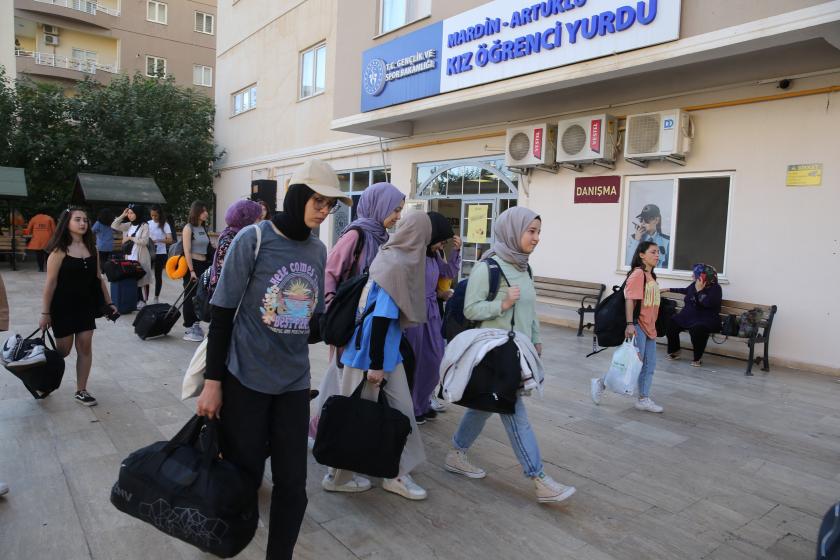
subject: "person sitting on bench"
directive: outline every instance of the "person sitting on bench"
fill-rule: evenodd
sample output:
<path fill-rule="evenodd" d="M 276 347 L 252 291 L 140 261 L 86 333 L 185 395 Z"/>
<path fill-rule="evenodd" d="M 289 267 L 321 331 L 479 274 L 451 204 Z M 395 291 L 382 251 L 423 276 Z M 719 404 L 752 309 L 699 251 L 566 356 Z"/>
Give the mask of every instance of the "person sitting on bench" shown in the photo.
<path fill-rule="evenodd" d="M 679 336 L 682 331 L 688 330 L 693 345 L 693 357 L 692 366 L 698 367 L 702 366 L 701 359 L 711 334 L 719 332 L 721 328 L 720 313 L 721 309 L 722 291 L 718 282 L 717 271 L 710 265 L 700 263 L 693 266 L 694 281 L 685 288 L 672 288 L 667 291 L 685 295 L 684 308 L 671 318 L 667 331 L 668 349 L 668 359 L 673 360 L 679 359 L 680 353 L 680 340 Z"/>

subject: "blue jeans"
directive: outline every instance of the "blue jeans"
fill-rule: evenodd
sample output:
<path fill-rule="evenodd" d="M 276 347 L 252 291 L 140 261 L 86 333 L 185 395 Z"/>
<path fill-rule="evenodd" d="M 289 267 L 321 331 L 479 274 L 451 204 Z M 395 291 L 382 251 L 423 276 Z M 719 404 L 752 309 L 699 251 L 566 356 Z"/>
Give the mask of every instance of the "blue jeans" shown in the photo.
<path fill-rule="evenodd" d="M 636 333 L 635 343 L 640 355 L 643 365 L 638 381 L 639 397 L 642 398 L 649 397 L 656 363 L 656 340 L 648 337 L 639 325 L 635 325 Z"/>
<path fill-rule="evenodd" d="M 520 395 L 516 401 L 514 414 L 503 414 L 499 415 L 508 435 L 513 450 L 523 469 L 524 474 L 529 477 L 535 477 L 543 471 L 539 447 L 527 416 L 525 405 Z M 470 447 L 481 432 L 487 420 L 493 413 L 471 409 L 467 409 L 453 437 L 454 448 L 465 451 Z"/>

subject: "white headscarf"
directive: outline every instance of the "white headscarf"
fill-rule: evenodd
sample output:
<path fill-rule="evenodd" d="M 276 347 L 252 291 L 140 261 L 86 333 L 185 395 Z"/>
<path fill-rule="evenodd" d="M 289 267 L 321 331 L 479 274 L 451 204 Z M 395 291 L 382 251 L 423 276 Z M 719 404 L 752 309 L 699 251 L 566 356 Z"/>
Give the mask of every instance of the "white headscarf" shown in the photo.
<path fill-rule="evenodd" d="M 426 247 L 430 243 L 432 232 L 431 222 L 427 214 L 422 212 L 412 212 L 401 220 L 397 230 L 386 243 L 381 246 L 377 255 L 370 266 L 370 278 L 386 291 L 400 309 L 400 324 L 403 329 L 426 323 L 425 282 L 425 263 Z"/>
<path fill-rule="evenodd" d="M 493 256 L 497 256 L 521 271 L 527 270 L 529 254 L 521 251 L 520 241 L 522 236 L 533 221 L 540 217 L 537 213 L 525 207 L 515 206 L 501 213 L 496 220 L 494 227 L 495 240 L 490 250 L 484 255 L 484 259 Z"/>

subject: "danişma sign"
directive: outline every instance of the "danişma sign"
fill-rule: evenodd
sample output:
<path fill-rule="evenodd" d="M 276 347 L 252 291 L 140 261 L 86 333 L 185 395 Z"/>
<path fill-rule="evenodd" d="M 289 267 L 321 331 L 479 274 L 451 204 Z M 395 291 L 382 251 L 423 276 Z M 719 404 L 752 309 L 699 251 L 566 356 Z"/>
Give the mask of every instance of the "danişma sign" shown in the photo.
<path fill-rule="evenodd" d="M 368 50 L 363 54 L 362 75 L 362 112 L 461 89 L 679 39 L 681 0 L 554 0 L 539 2 L 524 2 L 520 0 L 496 0 Z"/>

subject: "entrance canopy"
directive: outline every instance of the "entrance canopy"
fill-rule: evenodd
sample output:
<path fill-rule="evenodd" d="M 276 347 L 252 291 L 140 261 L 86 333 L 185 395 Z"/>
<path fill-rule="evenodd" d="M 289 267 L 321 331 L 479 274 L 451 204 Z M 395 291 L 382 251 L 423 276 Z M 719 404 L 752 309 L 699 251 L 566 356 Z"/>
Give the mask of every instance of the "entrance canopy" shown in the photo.
<path fill-rule="evenodd" d="M 0 198 L 24 198 L 28 195 L 25 178 L 24 168 L 0 167 Z"/>
<path fill-rule="evenodd" d="M 151 204 L 155 203 L 162 204 L 166 202 L 160 190 L 152 178 L 131 177 L 78 173 L 72 197 L 72 202 L 77 204 L 106 203 L 134 203 Z"/>

